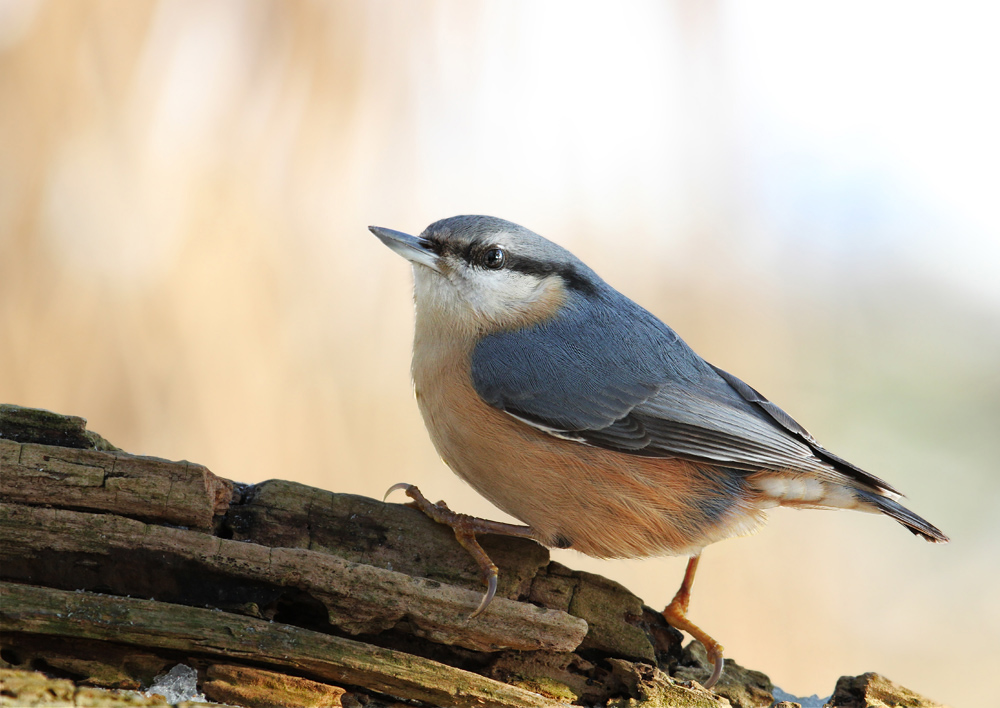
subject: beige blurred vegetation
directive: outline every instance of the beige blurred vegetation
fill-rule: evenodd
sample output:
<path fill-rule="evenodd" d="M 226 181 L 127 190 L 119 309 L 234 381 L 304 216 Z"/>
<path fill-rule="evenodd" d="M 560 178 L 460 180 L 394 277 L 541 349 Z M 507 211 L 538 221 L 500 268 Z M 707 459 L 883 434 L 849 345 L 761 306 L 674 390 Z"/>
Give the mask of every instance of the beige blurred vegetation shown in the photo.
<path fill-rule="evenodd" d="M 864 253 L 838 258 L 769 240 L 767 219 L 747 217 L 743 125 L 719 65 L 721 6 L 715 3 L 627 4 L 613 17 L 592 6 L 438 2 L 313 2 L 6 0 L 0 3 L 0 400 L 85 416 L 93 429 L 130 451 L 204 463 L 223 476 L 251 483 L 275 477 L 377 497 L 392 483 L 408 480 L 466 512 L 502 518 L 447 471 L 434 455 L 412 400 L 408 372 L 412 310 L 408 267 L 366 233 L 369 222 L 416 233 L 433 220 L 458 213 L 490 213 L 520 222 L 568 246 L 615 285 L 662 317 L 708 359 L 745 379 L 792 413 L 828 446 L 908 492 L 913 508 L 954 536 L 948 548 L 921 544 L 887 520 L 855 514 L 777 513 L 763 534 L 708 548 L 694 595 L 692 614 L 742 663 L 766 671 L 784 689 L 804 694 L 831 690 L 837 675 L 874 670 L 956 706 L 980 704 L 973 676 L 987 676 L 997 658 L 1000 527 L 996 520 L 1000 445 L 1000 317 L 997 306 L 954 291 L 939 278 Z M 655 606 L 668 601 L 682 573 L 682 560 L 598 562 L 564 551 L 559 560 L 619 578 Z M 632 53 L 653 43 L 650 85 L 601 72 L 609 52 Z M 661 85 L 675 100 L 630 108 L 631 92 Z M 573 124 L 574 112 L 594 111 L 607 133 L 587 134 Z M 579 103 L 562 114 L 535 109 L 551 96 Z M 554 62 L 560 83 L 530 78 Z M 568 33 L 540 38 L 532 22 Z M 599 28 L 606 43 L 572 38 Z"/>

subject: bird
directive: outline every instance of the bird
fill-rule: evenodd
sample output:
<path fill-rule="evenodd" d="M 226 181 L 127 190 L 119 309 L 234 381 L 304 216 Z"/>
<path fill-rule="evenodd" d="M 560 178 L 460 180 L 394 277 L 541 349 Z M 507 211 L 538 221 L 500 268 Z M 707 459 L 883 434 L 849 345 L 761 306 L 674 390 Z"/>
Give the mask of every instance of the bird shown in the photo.
<path fill-rule="evenodd" d="M 703 360 L 665 323 L 611 286 L 568 250 L 520 225 L 495 217 L 467 214 L 436 221 L 417 236 L 382 227 L 368 227 L 381 242 L 413 264 L 415 320 L 411 373 L 418 406 L 433 444 L 445 463 L 477 492 L 524 525 L 502 523 L 455 513 L 443 502 L 431 504 L 413 484 L 396 484 L 385 495 L 401 488 L 426 515 L 451 527 L 482 568 L 488 588 L 473 617 L 486 610 L 496 591 L 497 569 L 475 539 L 478 533 L 498 533 L 529 538 L 551 548 L 570 548 L 598 558 L 638 558 L 665 555 L 689 557 L 683 582 L 663 614 L 668 623 L 704 644 L 713 669 L 703 686 L 712 688 L 724 672 L 724 647 L 687 617 L 691 589 L 702 550 L 711 543 L 757 531 L 771 508 L 851 509 L 887 515 L 924 540 L 943 543 L 949 539 L 937 528 L 899 503 L 902 495 L 888 483 L 823 448 L 801 424 L 739 378 Z"/>

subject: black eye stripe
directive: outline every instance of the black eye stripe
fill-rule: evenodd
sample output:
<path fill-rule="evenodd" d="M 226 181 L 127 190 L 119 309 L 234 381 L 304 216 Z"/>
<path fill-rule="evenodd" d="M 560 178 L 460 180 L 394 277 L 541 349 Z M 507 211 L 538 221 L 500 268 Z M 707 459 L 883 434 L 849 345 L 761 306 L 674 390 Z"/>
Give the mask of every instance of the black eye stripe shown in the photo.
<path fill-rule="evenodd" d="M 571 264 L 546 262 L 518 255 L 496 244 L 487 244 L 457 243 L 453 241 L 435 241 L 433 248 L 441 255 L 452 255 L 460 258 L 470 265 L 477 266 L 481 265 L 478 261 L 486 251 L 495 248 L 501 248 L 506 256 L 503 268 L 538 277 L 545 277 L 554 274 L 560 276 L 567 288 L 586 294 L 592 295 L 597 292 L 596 287 Z"/>
<path fill-rule="evenodd" d="M 531 275 L 542 277 L 558 272 L 558 266 L 551 264 L 520 256 L 508 255 L 508 267 L 519 272 Z"/>
<path fill-rule="evenodd" d="M 528 258 L 516 256 L 508 253 L 507 268 L 523 273 L 539 277 L 543 277 L 554 274 L 559 276 L 568 288 L 587 294 L 594 294 L 596 290 L 592 283 L 580 274 L 572 264 L 543 262 Z"/>

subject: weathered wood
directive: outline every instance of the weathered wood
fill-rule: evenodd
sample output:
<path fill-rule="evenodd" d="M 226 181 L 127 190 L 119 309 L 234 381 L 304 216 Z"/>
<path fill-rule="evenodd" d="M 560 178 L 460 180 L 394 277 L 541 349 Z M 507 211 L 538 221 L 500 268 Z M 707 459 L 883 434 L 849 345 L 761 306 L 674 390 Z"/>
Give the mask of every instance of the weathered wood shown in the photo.
<path fill-rule="evenodd" d="M 4 669 L 0 669 L 0 707 L 77 708 L 173 708 L 161 695 L 144 695 L 133 691 L 111 690 L 88 686 L 76 686 L 72 680 L 51 678 L 40 672 Z M 181 708 L 228 708 L 223 704 L 185 701 Z"/>
<path fill-rule="evenodd" d="M 895 683 L 880 674 L 871 672 L 857 676 L 843 676 L 838 679 L 834 692 L 827 705 L 831 708 L 884 708 L 888 707 L 925 708 L 949 708 L 946 705 L 928 698 Z"/>
<path fill-rule="evenodd" d="M 346 689 L 315 681 L 252 667 L 214 664 L 207 668 L 207 680 L 203 682 L 202 690 L 207 698 L 222 703 L 235 703 L 252 708 L 335 708 L 343 705 L 340 699 Z"/>
<path fill-rule="evenodd" d="M 476 590 L 484 589 L 481 570 L 466 550 L 458 544 L 450 528 L 434 522 L 417 510 L 400 503 L 388 504 L 366 497 L 335 493 L 284 480 L 270 480 L 248 488 L 238 505 L 234 505 L 226 516 L 225 525 L 234 539 L 251 541 L 273 547 L 304 548 L 333 554 L 352 561 L 431 579 Z M 528 596 L 535 575 L 549 563 L 549 553 L 544 547 L 527 539 L 487 535 L 479 536 L 480 543 L 500 570 L 497 596 L 518 599 Z"/>
<path fill-rule="evenodd" d="M 59 675 L 79 677 L 89 685 L 107 688 L 139 691 L 153 684 L 158 676 L 165 674 L 178 662 L 176 657 L 161 656 L 151 650 L 80 639 L 11 633 L 2 633 L 0 637 L 0 667 L 27 670 L 40 665 Z"/>
<path fill-rule="evenodd" d="M 550 708 L 559 704 L 540 695 L 421 657 L 295 627 L 214 610 L 172 605 L 160 602 L 0 582 L 0 631 L 87 638 L 247 661 L 307 674 L 310 678 L 347 686 L 362 686 L 380 693 L 443 706 L 477 706 L 503 708 Z"/>
<path fill-rule="evenodd" d="M 151 457 L 134 456 L 121 452 L 111 452 L 16 442 L 0 438 L 0 502 L 41 505 L 111 512 L 144 520 L 202 529 L 211 529 L 215 516 L 226 513 L 232 498 L 234 483 L 216 476 L 203 466 L 184 461 L 174 462 Z"/>
<path fill-rule="evenodd" d="M 8 404 L 0 404 L 0 438 L 16 442 L 41 444 L 72 448 L 117 451 L 118 449 L 96 433 L 86 429 L 86 420 L 80 417 L 63 415 L 42 409 L 27 408 Z"/>
<path fill-rule="evenodd" d="M 341 686 L 345 705 L 396 708 L 410 698 L 431 706 L 506 706 L 601 705 L 617 708 L 658 708 L 662 705 L 761 708 L 773 701 L 768 679 L 731 661 L 714 694 L 676 679 L 701 679 L 709 673 L 697 642 L 680 651 L 680 634 L 617 582 L 550 563 L 547 550 L 530 541 L 486 535 L 479 540 L 500 568 L 500 598 L 475 622 L 464 620 L 483 592 L 479 570 L 449 531 L 410 507 L 273 480 L 249 488 L 219 479 L 198 465 L 126 455 L 86 428 L 83 419 L 0 404 L 0 582 L 0 609 L 0 684 L 0 704 L 9 697 L 21 704 L 40 691 L 66 705 L 118 705 L 128 694 L 106 694 L 90 685 L 121 689 L 149 687 L 166 671 L 196 672 L 199 688 L 243 706 L 335 702 Z M 880 682 L 861 676 L 835 697 L 837 705 L 874 705 L 883 688 Z M 13 671 L 36 667 L 77 680 L 37 684 L 38 676 Z M 862 704 L 858 680 L 866 686 Z"/>
<path fill-rule="evenodd" d="M 680 706 L 687 708 L 728 708 L 732 705 L 727 699 L 704 688 L 699 684 L 681 685 L 656 667 L 646 664 L 638 664 L 612 658 L 609 662 L 614 677 L 627 689 L 627 694 L 631 697 L 613 699 L 607 702 L 606 708 L 658 708 Z M 757 708 L 767 708 L 771 703 L 748 704 Z"/>
<path fill-rule="evenodd" d="M 331 624 L 353 634 L 382 632 L 405 620 L 409 632 L 438 643 L 453 644 L 477 651 L 528 650 L 574 651 L 587 634 L 587 622 L 564 612 L 498 598 L 489 611 L 471 621 L 467 619 L 479 603 L 481 593 L 304 549 L 270 548 L 253 543 L 230 540 L 194 531 L 152 525 L 118 516 L 6 504 L 0 507 L 0 577 L 67 589 L 103 587 L 117 594 L 146 596 L 188 604 L 202 604 L 205 599 L 200 586 L 209 582 L 215 606 L 232 606 L 276 597 L 289 588 L 297 589 L 324 603 Z M 177 583 L 178 568 L 186 569 L 182 582 Z M 263 586 L 272 590 L 254 595 L 252 590 Z M 142 573 L 122 571 L 130 566 L 144 569 Z"/>
<path fill-rule="evenodd" d="M 348 560 L 465 587 L 480 593 L 483 587 L 480 570 L 469 554 L 456 542 L 452 531 L 405 504 L 387 504 L 366 497 L 334 493 L 283 480 L 269 480 L 248 489 L 239 503 L 232 506 L 223 523 L 234 538 L 277 547 L 304 548 L 336 555 Z M 605 652 L 622 658 L 655 662 L 658 649 L 680 644 L 680 634 L 668 627 L 659 614 L 645 610 L 641 599 L 616 582 L 550 562 L 547 550 L 531 540 L 487 535 L 479 537 L 480 543 L 499 568 L 499 597 L 529 601 L 553 609 L 563 610 L 586 621 L 590 629 L 582 648 Z M 653 623 L 664 641 L 654 643 L 647 625 Z"/>
<path fill-rule="evenodd" d="M 754 706 L 760 708 L 769 708 L 774 700 L 774 687 L 768 676 L 760 672 L 748 669 L 731 659 L 727 659 L 724 675 L 713 688 L 714 693 L 727 699 L 734 706 Z M 698 642 L 693 642 L 684 649 L 685 665 L 677 668 L 671 676 L 676 680 L 684 680 L 705 681 L 714 668 L 714 662 L 709 658 L 703 645 Z"/>
<path fill-rule="evenodd" d="M 600 651 L 618 657 L 656 663 L 657 644 L 649 625 L 657 626 L 662 632 L 662 647 L 680 647 L 680 635 L 667 626 L 660 613 L 646 608 L 637 596 L 619 583 L 595 574 L 572 570 L 553 562 L 538 580 L 545 583 L 548 591 L 545 596 L 550 599 L 552 585 L 561 582 L 569 584 L 567 611 L 575 616 L 586 618 L 589 628 L 588 634 L 580 648 Z"/>

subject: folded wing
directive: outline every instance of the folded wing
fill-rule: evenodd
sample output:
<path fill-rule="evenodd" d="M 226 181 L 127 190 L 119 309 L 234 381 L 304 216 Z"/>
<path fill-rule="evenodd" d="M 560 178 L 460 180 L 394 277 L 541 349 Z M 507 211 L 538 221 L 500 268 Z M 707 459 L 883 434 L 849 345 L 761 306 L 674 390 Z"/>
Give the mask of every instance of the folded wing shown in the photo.
<path fill-rule="evenodd" d="M 703 461 L 749 472 L 768 470 L 805 473 L 834 481 L 848 481 L 882 493 L 897 494 L 888 484 L 825 450 L 785 412 L 737 378 L 708 364 L 690 349 L 671 329 L 633 302 L 613 292 L 583 308 L 570 302 L 559 317 L 532 328 L 486 336 L 475 349 L 472 361 L 473 384 L 481 397 L 489 404 L 553 435 L 629 454 Z"/>

